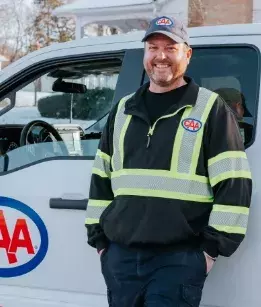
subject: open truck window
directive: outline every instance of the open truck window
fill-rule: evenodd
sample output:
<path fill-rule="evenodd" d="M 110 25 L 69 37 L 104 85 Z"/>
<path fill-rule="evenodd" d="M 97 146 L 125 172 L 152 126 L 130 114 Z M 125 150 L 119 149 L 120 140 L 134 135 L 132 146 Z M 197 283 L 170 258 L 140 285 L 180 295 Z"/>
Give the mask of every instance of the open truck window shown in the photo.
<path fill-rule="evenodd" d="M 223 98 L 227 103 L 238 95 L 231 95 L 231 89 L 235 89 L 238 93 L 243 95 L 244 103 L 244 112 L 243 119 L 239 121 L 240 128 L 246 149 L 254 143 L 257 114 L 259 91 L 259 80 L 260 76 L 259 59 L 259 51 L 254 47 L 246 45 L 235 45 L 232 46 L 193 47 L 193 55 L 186 74 L 193 79 L 199 85 L 214 91 L 218 91 L 222 89 Z M 148 78 L 146 75 L 144 82 L 148 82 Z"/>
<path fill-rule="evenodd" d="M 106 116 L 111 108 L 122 62 L 118 59 L 94 61 L 55 68 L 35 79 L 15 92 L 13 104 L 13 108 L 0 117 L 0 143 L 1 147 L 0 172 L 12 171 L 50 158 L 80 158 L 93 157 L 96 153 L 101 132 L 106 121 Z M 1 102 L 1 109 L 10 107 L 10 99 L 6 99 Z"/>

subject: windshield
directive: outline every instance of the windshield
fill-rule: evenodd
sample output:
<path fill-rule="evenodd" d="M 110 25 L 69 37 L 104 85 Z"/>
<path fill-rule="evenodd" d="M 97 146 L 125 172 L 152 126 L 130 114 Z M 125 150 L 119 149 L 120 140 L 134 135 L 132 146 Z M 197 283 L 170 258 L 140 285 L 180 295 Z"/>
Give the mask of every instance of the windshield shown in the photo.
<path fill-rule="evenodd" d="M 119 73 L 119 66 L 115 65 L 111 67 L 102 67 L 91 68 L 90 65 L 81 65 L 77 66 L 71 66 L 49 72 L 35 80 L 16 92 L 15 105 L 12 109 L 0 117 L 0 125 L 6 125 L 15 124 L 24 125 L 33 120 L 43 120 L 51 124 L 78 124 L 84 130 L 93 125 L 101 119 L 110 111 L 117 82 Z M 8 102 L 7 98 L 0 103 L 1 108 L 7 107 Z"/>

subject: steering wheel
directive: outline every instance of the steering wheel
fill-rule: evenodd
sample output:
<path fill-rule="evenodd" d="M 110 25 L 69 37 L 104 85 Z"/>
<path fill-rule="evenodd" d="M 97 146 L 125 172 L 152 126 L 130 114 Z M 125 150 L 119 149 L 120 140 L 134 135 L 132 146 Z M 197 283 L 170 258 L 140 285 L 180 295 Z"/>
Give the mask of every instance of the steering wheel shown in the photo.
<path fill-rule="evenodd" d="M 20 137 L 20 146 L 24 146 L 28 144 L 29 143 L 28 138 L 29 134 L 34 127 L 36 126 L 44 128 L 48 133 L 53 135 L 57 142 L 59 142 L 58 144 L 61 150 L 63 155 L 68 156 L 69 156 L 69 153 L 65 144 L 62 138 L 55 128 L 53 126 L 46 122 L 41 120 L 30 121 L 27 125 L 26 124 L 22 130 Z"/>

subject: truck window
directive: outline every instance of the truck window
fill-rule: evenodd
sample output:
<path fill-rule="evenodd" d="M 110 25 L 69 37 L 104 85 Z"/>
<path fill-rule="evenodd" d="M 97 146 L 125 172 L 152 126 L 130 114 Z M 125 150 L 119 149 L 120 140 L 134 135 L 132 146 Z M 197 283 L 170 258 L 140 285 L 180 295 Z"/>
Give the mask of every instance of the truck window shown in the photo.
<path fill-rule="evenodd" d="M 121 62 L 118 58 L 111 60 L 70 65 L 53 69 L 33 80 L 15 93 L 15 103 L 13 108 L 0 117 L 0 147 L 1 152 L 0 171 L 10 171 L 33 164 L 46 159 L 58 157 L 75 158 L 92 158 L 96 153 L 101 132 L 105 123 L 104 118 L 111 108 L 121 66 Z"/>
<path fill-rule="evenodd" d="M 244 143 L 246 148 L 252 145 L 254 141 L 257 116 L 257 110 L 259 94 L 259 80 L 260 76 L 259 67 L 259 51 L 251 46 L 243 46 L 237 45 L 234 46 L 194 47 L 192 59 L 186 74 L 193 79 L 197 84 L 213 91 L 217 91 L 228 104 L 235 113 L 233 106 L 241 96 L 244 112 L 242 120 L 239 120 L 239 124 Z M 147 75 L 144 82 L 148 81 Z"/>

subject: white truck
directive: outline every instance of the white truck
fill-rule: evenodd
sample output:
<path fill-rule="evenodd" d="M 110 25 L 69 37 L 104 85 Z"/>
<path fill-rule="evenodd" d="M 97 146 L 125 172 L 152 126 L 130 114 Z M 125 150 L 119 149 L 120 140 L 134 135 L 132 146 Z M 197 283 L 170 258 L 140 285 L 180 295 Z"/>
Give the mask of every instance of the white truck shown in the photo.
<path fill-rule="evenodd" d="M 51 46 L 32 53 L 15 62 L 0 72 L 0 297 L 0 307 L 42 307 L 46 306 L 95 307 L 107 307 L 106 289 L 100 269 L 100 260 L 96 251 L 88 245 L 84 223 L 92 166 L 102 129 L 111 108 L 122 97 L 133 92 L 148 79 L 143 67 L 143 32 L 138 31 L 126 34 L 83 39 Z M 260 70 L 261 26 L 257 24 L 193 28 L 189 29 L 194 55 L 186 73 L 200 85 L 213 90 L 223 87 L 234 87 L 244 94 L 249 115 L 243 119 L 253 128 L 245 144 L 253 176 L 254 187 L 247 235 L 241 246 L 231 258 L 219 257 L 206 282 L 201 305 L 207 307 L 261 307 L 260 289 L 261 275 L 261 197 L 258 191 L 261 187 L 259 153 L 261 146 L 261 131 L 260 126 L 261 112 L 258 108 L 260 101 Z"/>

